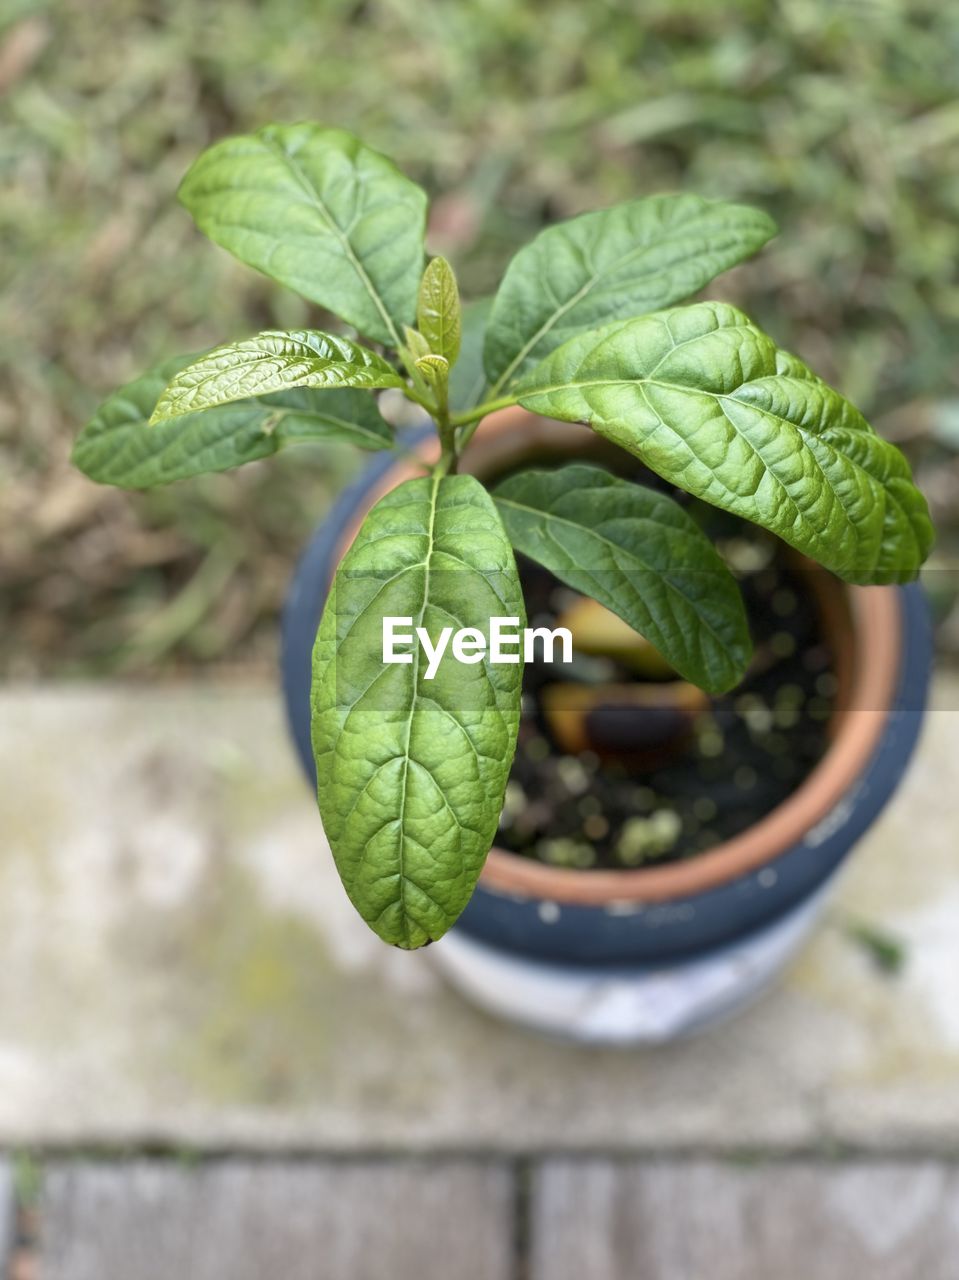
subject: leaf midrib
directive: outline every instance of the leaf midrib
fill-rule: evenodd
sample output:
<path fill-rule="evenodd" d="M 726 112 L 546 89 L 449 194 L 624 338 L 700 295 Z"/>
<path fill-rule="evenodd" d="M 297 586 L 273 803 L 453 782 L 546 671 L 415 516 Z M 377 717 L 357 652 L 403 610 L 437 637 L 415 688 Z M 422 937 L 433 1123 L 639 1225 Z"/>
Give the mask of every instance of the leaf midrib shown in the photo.
<path fill-rule="evenodd" d="M 418 695 L 421 645 L 415 645 L 412 669 L 412 693 L 403 754 L 404 760 L 398 821 L 399 843 L 398 848 L 399 897 L 402 920 L 407 942 L 411 941 L 406 902 L 405 847 L 405 817 L 407 801 L 412 727 Z M 434 532 L 439 489 L 443 477 L 437 473 L 432 479 L 430 495 L 430 506 L 427 555 L 423 567 L 424 578 L 423 601 L 416 626 L 422 626 L 429 601 L 431 564 L 434 551 Z"/>
<path fill-rule="evenodd" d="M 624 551 L 622 547 L 598 532 L 566 517 L 558 516 L 551 512 L 546 512 L 511 499 L 505 499 L 494 496 L 494 501 L 528 512 L 535 516 L 541 517 L 545 514 L 551 519 L 568 526 L 597 540 L 615 550 Z M 646 571 L 657 576 L 670 591 L 677 596 L 689 607 L 693 609 L 705 628 L 716 640 L 727 655 L 729 648 L 727 641 L 715 631 L 713 627 L 683 592 L 665 575 L 633 552 L 626 551 Z"/>
<path fill-rule="evenodd" d="M 285 418 L 291 416 L 309 420 L 328 425 L 334 429 L 338 429 L 357 434 L 374 441 L 383 446 L 390 446 L 390 434 L 381 434 L 366 425 L 330 414 L 315 410 L 307 410 L 274 406 L 262 406 L 273 409 L 273 416 L 278 415 L 274 429 L 282 443 L 301 443 L 301 437 L 293 436 L 284 441 L 281 428 Z"/>
<path fill-rule="evenodd" d="M 658 386 L 670 391 L 710 397 L 720 403 L 728 401 L 753 410 L 779 423 L 789 426 L 798 432 L 806 444 L 826 486 L 835 499 L 850 528 L 855 528 L 848 516 L 836 490 L 810 443 L 814 441 L 827 450 L 834 459 L 843 459 L 874 486 L 878 485 L 885 495 L 886 489 L 879 479 L 848 454 L 841 452 L 822 435 L 807 431 L 802 425 L 768 409 L 749 404 L 732 394 L 715 392 L 702 388 L 648 378 L 627 378 L 619 377 L 578 382 L 569 382 L 522 392 L 518 398 L 521 403 L 523 398 L 585 388 L 633 385 L 642 391 L 650 411 L 660 423 L 675 431 L 645 395 L 645 388 Z M 755 444 L 722 407 L 723 416 L 739 437 L 750 449 L 766 470 L 781 485 L 800 516 L 806 519 L 774 469 L 769 465 Z M 742 383 L 744 388 L 751 383 Z"/>
<path fill-rule="evenodd" d="M 490 389 L 490 397 L 494 398 L 509 381 L 515 371 L 544 336 L 602 280 L 613 271 L 617 271 L 656 246 L 648 242 L 616 260 L 615 264 L 595 273 L 566 303 L 557 308 L 534 335 L 521 349 Z M 646 272 L 639 278 L 644 280 L 663 273 L 663 268 Z M 683 224 L 685 234 L 689 234 L 689 224 Z"/>
<path fill-rule="evenodd" d="M 342 230 L 325 204 L 320 198 L 308 177 L 290 154 L 273 139 L 261 134 L 261 140 L 285 164 L 305 195 L 324 221 L 328 229 L 339 242 L 344 254 L 356 272 L 379 313 L 393 341 L 393 345 L 398 348 L 401 344 L 397 329 L 378 292 L 360 260 L 357 256 L 347 235 Z"/>

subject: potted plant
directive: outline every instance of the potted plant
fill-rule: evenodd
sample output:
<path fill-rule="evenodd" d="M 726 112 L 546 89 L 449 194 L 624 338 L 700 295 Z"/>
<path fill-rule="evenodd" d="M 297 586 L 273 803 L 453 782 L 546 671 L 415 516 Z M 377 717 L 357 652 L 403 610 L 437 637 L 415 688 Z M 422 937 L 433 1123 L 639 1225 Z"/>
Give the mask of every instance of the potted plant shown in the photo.
<path fill-rule="evenodd" d="M 424 263 L 425 194 L 386 159 L 343 131 L 299 123 L 219 142 L 193 163 L 179 198 L 214 242 L 343 319 L 348 332 L 271 331 L 161 366 L 110 397 L 78 438 L 73 460 L 92 479 L 136 489 L 235 466 L 303 441 L 338 440 L 385 454 L 341 502 L 302 560 L 285 619 L 285 683 L 295 738 L 316 778 L 320 816 L 343 882 L 359 914 L 386 942 L 409 950 L 439 939 L 464 914 L 446 960 L 477 997 L 547 1026 L 597 1035 L 644 1034 L 607 1013 L 582 1026 L 562 1011 L 586 983 L 624 979 L 646 1007 L 664 970 L 716 986 L 703 956 L 785 953 L 839 862 L 887 796 L 915 737 L 928 663 L 923 611 L 910 583 L 931 547 L 932 526 L 905 459 L 841 396 L 732 306 L 711 300 L 677 305 L 770 239 L 774 224 L 759 210 L 687 195 L 651 196 L 547 228 L 513 258 L 493 301 L 461 309 L 454 273 L 442 257 Z M 683 844 L 685 810 L 666 818 L 655 789 L 640 785 L 651 770 L 726 751 L 717 709 L 764 672 L 775 687 L 780 654 L 819 650 L 820 732 L 803 774 L 789 774 L 795 743 L 784 735 L 786 794 L 724 831 L 708 776 L 693 780 L 689 823 L 697 840 Z M 754 652 L 742 590 L 758 547 L 768 570 L 763 609 L 811 625 L 801 638 L 773 629 Z M 572 831 L 548 828 L 560 807 L 535 759 L 563 765 L 579 805 Z M 395 432 L 381 390 L 412 402 L 434 426 L 410 439 Z M 754 722 L 776 729 L 775 697 L 751 703 Z M 526 786 L 507 788 L 519 738 Z M 686 1028 L 711 1009 L 695 999 L 676 1024 Z M 534 800 L 548 829 L 529 844 Z M 527 624 L 523 586 L 538 610 Z M 716 518 L 719 551 L 703 531 Z M 515 839 L 516 810 L 530 818 Z"/>

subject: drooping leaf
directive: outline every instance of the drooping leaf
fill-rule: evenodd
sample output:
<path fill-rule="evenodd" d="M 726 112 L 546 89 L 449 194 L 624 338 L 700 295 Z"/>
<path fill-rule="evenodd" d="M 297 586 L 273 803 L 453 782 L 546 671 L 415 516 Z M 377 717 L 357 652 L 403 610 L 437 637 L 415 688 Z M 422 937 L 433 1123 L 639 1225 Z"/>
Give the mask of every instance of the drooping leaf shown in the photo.
<path fill-rule="evenodd" d="M 853 406 L 729 305 L 709 302 L 655 314 L 575 338 L 546 358 L 516 391 L 519 402 L 531 411 L 569 421 L 583 421 L 639 458 L 660 475 L 698 497 L 767 528 L 841 577 L 857 582 L 905 581 L 914 577 L 931 546 L 932 530 L 925 501 L 913 484 L 908 464 L 898 449 L 877 435 Z"/>
<path fill-rule="evenodd" d="M 492 305 L 492 299 L 488 298 L 465 304 L 462 310 L 462 332 L 459 358 L 450 371 L 449 394 L 450 408 L 455 411 L 468 409 L 480 402 L 486 382 L 483 360 L 483 346 L 486 324 Z"/>
<path fill-rule="evenodd" d="M 387 159 L 345 131 L 302 123 L 267 126 L 253 134 L 224 139 L 201 154 L 184 177 L 178 195 L 204 234 L 244 262 L 340 316 L 372 339 L 398 347 L 400 327 L 413 319 L 423 265 L 426 195 Z"/>
<path fill-rule="evenodd" d="M 297 388 L 260 398 L 259 403 L 270 411 L 276 422 L 273 431 L 279 449 L 287 444 L 334 441 L 352 444 L 366 450 L 381 450 L 390 448 L 393 443 L 392 429 L 380 413 L 374 398 L 367 392 L 350 388 L 323 390 Z"/>
<path fill-rule="evenodd" d="M 775 223 L 759 209 L 686 195 L 659 195 L 588 213 L 543 230 L 512 259 L 498 291 L 487 327 L 484 358 L 493 396 L 529 371 L 548 354 L 575 335 L 614 321 L 661 309 L 690 296 L 720 273 L 754 253 L 776 233 Z"/>
<path fill-rule="evenodd" d="M 176 374 L 158 400 L 151 421 L 155 423 L 203 409 L 300 387 L 323 389 L 354 387 L 368 389 L 403 386 L 402 379 L 382 357 L 346 338 L 310 330 L 286 332 L 268 330 L 252 338 L 216 348 Z"/>
<path fill-rule="evenodd" d="M 695 521 L 670 498 L 589 465 L 575 464 L 550 471 L 527 471 L 509 477 L 494 490 L 494 500 L 513 545 L 556 575 L 562 582 L 604 604 L 648 640 L 681 675 L 713 693 L 731 688 L 743 675 L 750 656 L 750 638 L 744 606 L 735 579 Z"/>
<path fill-rule="evenodd" d="M 443 257 L 436 257 L 430 261 L 424 273 L 419 292 L 417 308 L 417 322 L 419 331 L 428 343 L 432 352 L 445 358 L 451 366 L 457 361 L 461 342 L 461 308 L 456 278 L 448 262 Z"/>
<path fill-rule="evenodd" d="M 95 481 L 134 489 L 151 487 L 205 473 L 225 470 L 275 453 L 286 444 L 316 440 L 344 441 L 371 450 L 391 447 L 391 432 L 371 396 L 358 390 L 292 391 L 259 401 L 251 400 L 184 416 L 153 426 L 147 425 L 157 399 L 171 377 L 197 357 L 180 356 L 139 377 L 110 396 L 77 438 L 71 458 L 77 467 Z"/>
<path fill-rule="evenodd" d="M 426 629 L 435 644 L 443 627 L 476 627 L 488 636 L 490 617 L 514 617 L 524 626 L 522 595 L 510 545 L 490 497 L 472 476 L 446 476 L 408 480 L 375 504 L 340 566 L 320 624 L 314 654 L 312 718 L 320 813 L 346 890 L 361 916 L 382 938 L 403 948 L 418 947 L 444 934 L 470 897 L 495 833 L 518 727 L 522 665 L 462 664 L 447 652 L 432 679 L 426 680 L 426 662 L 418 645 L 409 665 L 383 662 L 383 618 L 408 618 Z"/>

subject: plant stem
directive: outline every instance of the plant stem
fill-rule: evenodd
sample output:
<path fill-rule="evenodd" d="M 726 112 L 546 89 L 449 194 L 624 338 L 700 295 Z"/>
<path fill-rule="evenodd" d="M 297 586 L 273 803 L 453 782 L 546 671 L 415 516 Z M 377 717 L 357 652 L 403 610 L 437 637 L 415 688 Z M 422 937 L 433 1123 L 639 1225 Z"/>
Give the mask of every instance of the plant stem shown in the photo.
<path fill-rule="evenodd" d="M 410 400 L 414 402 L 424 409 L 432 417 L 436 416 L 437 407 L 433 401 L 421 394 L 412 386 L 406 385 L 402 389 L 403 394 Z"/>
<path fill-rule="evenodd" d="M 457 443 L 455 427 L 452 425 L 449 411 L 447 387 L 442 382 L 437 389 L 437 403 L 435 417 L 436 424 L 442 447 L 442 454 L 439 466 L 442 474 L 455 474 L 457 465 Z"/>
<path fill-rule="evenodd" d="M 467 410 L 451 415 L 450 422 L 455 427 L 464 426 L 477 423 L 488 414 L 503 408 L 509 407 L 517 403 L 515 396 L 505 396 L 497 399 L 491 400 Z"/>

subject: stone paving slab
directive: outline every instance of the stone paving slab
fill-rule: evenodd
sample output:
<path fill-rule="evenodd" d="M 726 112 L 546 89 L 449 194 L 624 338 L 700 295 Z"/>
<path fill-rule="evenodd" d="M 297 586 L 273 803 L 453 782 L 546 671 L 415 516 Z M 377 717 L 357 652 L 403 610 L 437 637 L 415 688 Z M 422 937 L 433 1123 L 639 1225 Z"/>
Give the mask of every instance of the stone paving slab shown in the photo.
<path fill-rule="evenodd" d="M 833 1280 L 954 1280 L 959 1271 L 959 1170 L 927 1160 L 831 1167 L 811 1164 L 748 1168 L 703 1161 L 680 1163 L 591 1160 L 551 1162 L 535 1174 L 532 1202 L 530 1280 L 698 1280 L 706 1275 L 712 1280 Z"/>
<path fill-rule="evenodd" d="M 10 1259 L 12 1255 L 15 1242 L 15 1229 L 16 1213 L 13 1176 L 9 1162 L 0 1159 L 0 1275 L 6 1276 Z"/>
<path fill-rule="evenodd" d="M 205 685 L 14 688 L 0 695 L 0 1145 L 75 1146 L 156 1143 L 206 1150 L 453 1151 L 814 1149 L 838 1143 L 882 1150 L 930 1151 L 959 1149 L 959 823 L 955 782 L 959 752 L 959 682 L 941 678 L 918 761 L 889 811 L 863 844 L 840 891 L 843 909 L 880 923 L 906 941 L 908 963 L 899 979 L 885 978 L 835 924 L 827 924 L 777 993 L 708 1038 L 653 1051 L 589 1049 L 554 1043 L 487 1019 L 445 988 L 427 952 L 409 955 L 385 947 L 355 918 L 335 875 L 309 794 L 295 767 L 272 687 Z"/>
<path fill-rule="evenodd" d="M 229 1161 L 196 1168 L 144 1161 L 127 1164 L 55 1164 L 46 1174 L 40 1209 L 36 1268 L 43 1280 L 265 1280 L 384 1280 L 447 1280 L 451 1275 L 476 1280 L 510 1280 L 513 1272 L 513 1186 L 511 1172 L 503 1164 L 440 1160 L 432 1161 L 264 1164 Z"/>

